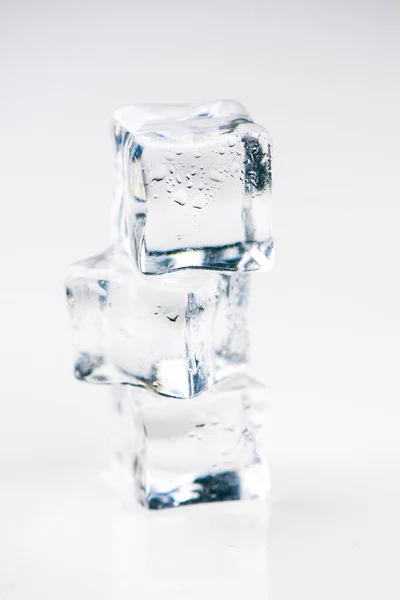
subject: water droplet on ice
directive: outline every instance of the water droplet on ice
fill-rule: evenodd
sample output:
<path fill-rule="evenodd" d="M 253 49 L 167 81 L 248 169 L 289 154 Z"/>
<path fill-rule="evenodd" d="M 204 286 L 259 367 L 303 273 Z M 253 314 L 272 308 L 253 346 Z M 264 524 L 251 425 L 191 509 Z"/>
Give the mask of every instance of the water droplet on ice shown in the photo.
<path fill-rule="evenodd" d="M 178 173 L 176 176 L 176 180 L 179 184 L 182 183 L 182 179 Z"/>
<path fill-rule="evenodd" d="M 192 186 L 193 188 L 193 182 L 189 180 L 187 183 L 187 187 L 190 189 Z"/>
<path fill-rule="evenodd" d="M 202 153 L 200 152 L 195 152 L 194 155 L 195 158 L 200 158 L 202 155 Z"/>
<path fill-rule="evenodd" d="M 148 179 L 151 181 L 160 181 L 164 179 L 168 174 L 168 170 L 165 164 L 160 163 L 156 165 L 149 169 L 148 174 Z"/>
<path fill-rule="evenodd" d="M 173 201 L 182 206 L 186 204 L 187 200 L 187 194 L 185 190 L 186 189 L 181 188 L 174 192 L 174 193 L 172 197 Z"/>
<path fill-rule="evenodd" d="M 205 196 L 203 194 L 199 194 L 195 196 L 195 197 L 192 204 L 193 204 L 193 208 L 200 209 L 202 209 L 204 206 L 206 202 Z"/>
<path fill-rule="evenodd" d="M 223 174 L 213 170 L 210 174 L 210 179 L 217 182 L 221 183 L 224 181 L 224 177 Z"/>
<path fill-rule="evenodd" d="M 176 322 L 180 315 L 175 312 L 171 312 L 165 315 L 169 321 L 174 322 Z"/>
<path fill-rule="evenodd" d="M 167 152 L 165 155 L 166 159 L 171 161 L 172 160 L 176 157 L 175 156 L 172 152 Z"/>

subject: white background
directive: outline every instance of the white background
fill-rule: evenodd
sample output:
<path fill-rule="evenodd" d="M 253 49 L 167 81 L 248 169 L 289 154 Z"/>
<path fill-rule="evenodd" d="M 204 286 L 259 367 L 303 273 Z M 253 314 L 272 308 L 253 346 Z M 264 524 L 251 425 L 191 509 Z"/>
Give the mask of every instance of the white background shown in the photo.
<path fill-rule="evenodd" d="M 400 528 L 399 259 L 400 4 L 395 0 L 358 1 L 233 0 L 112 2 L 0 0 L 0 226 L 1 270 L 0 357 L 2 386 L 0 408 L 0 600 L 82 600 L 154 598 L 246 597 L 252 584 L 251 597 L 273 600 L 399 599 L 398 570 Z M 69 263 L 104 249 L 109 240 L 109 211 L 114 181 L 110 120 L 113 109 L 139 101 L 193 101 L 223 97 L 241 100 L 256 120 L 268 128 L 274 140 L 274 230 L 277 260 L 271 274 L 254 276 L 251 313 L 253 374 L 268 386 L 270 433 L 270 464 L 273 488 L 267 525 L 258 527 L 247 510 L 222 505 L 195 514 L 183 509 L 164 519 L 143 520 L 142 515 L 120 515 L 113 495 L 97 475 L 108 461 L 110 408 L 106 390 L 73 381 L 70 342 L 62 279 Z"/>

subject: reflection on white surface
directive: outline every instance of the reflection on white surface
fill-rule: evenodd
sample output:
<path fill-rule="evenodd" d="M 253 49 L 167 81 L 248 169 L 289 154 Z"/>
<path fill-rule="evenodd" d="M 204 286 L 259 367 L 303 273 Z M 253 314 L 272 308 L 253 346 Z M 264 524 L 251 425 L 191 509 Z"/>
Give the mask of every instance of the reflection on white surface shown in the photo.
<path fill-rule="evenodd" d="M 113 600 L 125 600 L 133 596 L 135 590 L 145 592 L 145 598 L 162 597 L 166 600 L 183 597 L 192 599 L 228 597 L 234 599 L 244 598 L 249 593 L 254 600 L 267 599 L 267 540 L 268 508 L 264 502 L 227 502 L 147 513 L 144 509 L 119 514 L 116 523 L 113 550 Z"/>
<path fill-rule="evenodd" d="M 161 598 L 168 600 L 181 597 L 189 600 L 224 597 L 241 600 L 245 592 L 255 600 L 267 598 L 267 542 L 268 508 L 263 502 L 229 502 L 150 512 L 137 506 L 137 510 L 123 509 L 115 493 L 96 474 L 73 471 L 68 473 L 26 474 L 22 483 L 12 478 L 0 481 L 0 600 L 128 600 Z"/>
<path fill-rule="evenodd" d="M 188 600 L 208 599 L 329 600 L 375 600 L 381 598 L 397 600 L 400 596 L 398 577 L 398 558 L 400 483 L 398 463 L 378 462 L 338 464 L 322 463 L 272 464 L 273 489 L 271 509 L 252 503 L 225 503 L 190 507 L 147 513 L 144 509 L 124 513 L 114 492 L 92 471 L 75 470 L 43 473 L 34 472 L 3 477 L 0 482 L 0 599 L 6 600 L 143 600 L 184 598 Z"/>

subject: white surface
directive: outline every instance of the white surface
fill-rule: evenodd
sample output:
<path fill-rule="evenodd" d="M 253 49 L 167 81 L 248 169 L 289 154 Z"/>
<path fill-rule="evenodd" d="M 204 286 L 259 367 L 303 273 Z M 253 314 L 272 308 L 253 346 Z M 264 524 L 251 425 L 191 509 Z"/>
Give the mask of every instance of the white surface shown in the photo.
<path fill-rule="evenodd" d="M 6 2 L 0 2 L 0 195 L 2 202 L 0 233 L 2 264 L 0 317 L 2 381 L 0 412 L 0 600 L 152 598 L 156 592 L 145 587 L 145 561 L 155 554 L 162 531 L 157 523 L 148 530 L 140 516 L 122 516 L 110 491 L 97 476 L 107 463 L 109 407 L 105 391 L 73 381 L 71 374 L 68 325 L 62 288 L 66 264 L 104 249 L 108 240 L 108 214 L 114 184 L 113 153 L 109 124 L 113 110 L 132 102 L 179 101 L 232 97 L 242 101 L 256 120 L 268 126 L 274 140 L 274 233 L 276 241 L 276 264 L 270 275 L 254 277 L 252 308 L 253 374 L 268 384 L 270 409 L 270 449 L 273 492 L 268 526 L 265 567 L 261 539 L 249 534 L 251 523 L 235 530 L 235 513 L 223 512 L 228 524 L 220 529 L 217 547 L 238 547 L 233 561 L 227 549 L 214 558 L 230 577 L 214 578 L 207 550 L 216 531 L 201 514 L 187 528 L 202 539 L 199 546 L 189 542 L 181 562 L 152 578 L 174 597 L 199 598 L 195 563 L 209 570 L 209 598 L 219 597 L 224 583 L 241 598 L 243 578 L 250 582 L 257 564 L 258 594 L 271 600 L 399 599 L 398 564 L 400 470 L 398 354 L 400 333 L 398 268 L 399 254 L 399 4 L 395 2 L 267 2 L 263 0 L 204 2 L 56 2 Z M 172 557 L 186 529 L 184 516 L 181 525 L 167 555 Z M 174 589 L 182 577 L 187 591 Z M 146 538 L 146 553 L 139 553 Z"/>

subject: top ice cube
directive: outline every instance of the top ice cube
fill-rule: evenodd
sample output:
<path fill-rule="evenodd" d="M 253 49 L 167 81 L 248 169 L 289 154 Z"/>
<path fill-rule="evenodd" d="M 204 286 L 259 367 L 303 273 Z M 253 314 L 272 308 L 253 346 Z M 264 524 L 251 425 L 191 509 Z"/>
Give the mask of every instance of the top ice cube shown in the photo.
<path fill-rule="evenodd" d="M 202 104 L 176 105 L 147 104 L 128 107 L 117 111 L 114 117 L 114 132 L 117 149 L 118 183 L 117 198 L 119 239 L 135 257 L 139 270 L 145 274 L 161 274 L 183 269 L 199 268 L 226 271 L 252 271 L 268 269 L 272 262 L 273 246 L 270 225 L 271 163 L 271 144 L 265 130 L 254 123 L 242 105 L 233 101 L 219 101 Z"/>

